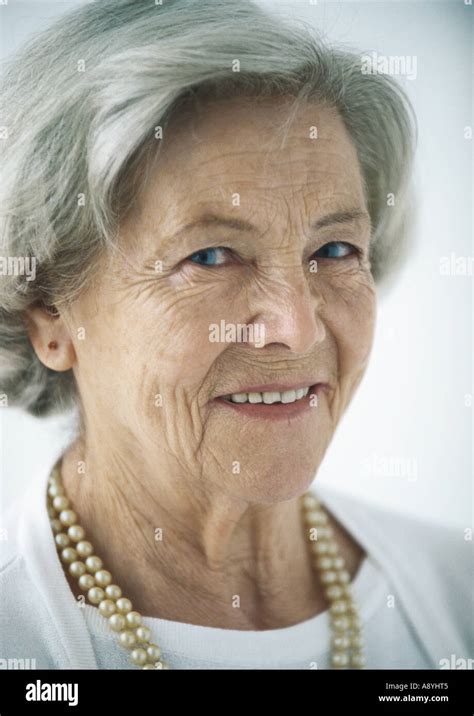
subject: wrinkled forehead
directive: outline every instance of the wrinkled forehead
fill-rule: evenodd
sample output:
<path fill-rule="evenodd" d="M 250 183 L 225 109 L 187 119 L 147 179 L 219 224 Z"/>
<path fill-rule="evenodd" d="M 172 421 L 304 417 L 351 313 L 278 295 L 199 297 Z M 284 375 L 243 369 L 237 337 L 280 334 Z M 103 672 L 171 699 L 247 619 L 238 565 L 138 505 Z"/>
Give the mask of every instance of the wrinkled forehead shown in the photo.
<path fill-rule="evenodd" d="M 335 109 L 311 103 L 296 107 L 289 100 L 277 99 L 257 102 L 248 98 L 236 98 L 231 100 L 210 101 L 170 123 L 167 128 L 156 169 L 148 188 L 165 192 L 172 190 L 192 201 L 196 196 L 218 197 L 221 192 L 289 192 L 307 189 L 313 192 L 319 188 L 323 196 L 329 187 L 336 192 L 352 190 L 355 198 L 362 185 L 356 150 L 340 116 Z"/>
<path fill-rule="evenodd" d="M 289 99 L 273 99 L 257 100 L 239 97 L 225 100 L 209 100 L 184 112 L 170 121 L 165 130 L 157 161 L 143 189 L 141 200 L 142 219 L 150 221 L 157 215 L 162 229 L 171 229 L 178 216 L 180 220 L 192 219 L 195 213 L 206 210 L 230 208 L 243 217 L 258 214 L 261 209 L 268 217 L 281 209 L 287 214 L 293 210 L 300 214 L 310 207 L 312 220 L 316 219 L 318 210 L 325 213 L 357 206 L 364 208 L 365 200 L 356 149 L 340 115 L 334 108 L 311 102 L 297 105 Z"/>

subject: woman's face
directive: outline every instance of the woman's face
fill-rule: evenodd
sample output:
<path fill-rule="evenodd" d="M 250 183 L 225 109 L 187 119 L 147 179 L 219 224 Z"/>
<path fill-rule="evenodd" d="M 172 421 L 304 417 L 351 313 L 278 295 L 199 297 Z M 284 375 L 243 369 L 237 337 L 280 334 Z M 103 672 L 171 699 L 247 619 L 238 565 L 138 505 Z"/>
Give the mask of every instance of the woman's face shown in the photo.
<path fill-rule="evenodd" d="M 370 228 L 356 152 L 337 112 L 310 103 L 300 108 L 283 142 L 278 130 L 290 107 L 282 100 L 234 100 L 206 102 L 194 117 L 172 122 L 166 132 L 158 165 L 150 175 L 136 212 L 121 226 L 120 252 L 104 263 L 95 283 L 73 306 L 67 320 L 76 355 L 74 367 L 88 426 L 108 436 L 161 480 L 180 474 L 206 490 L 222 491 L 245 501 L 276 502 L 300 495 L 312 481 L 338 423 L 364 373 L 372 342 L 375 314 L 375 291 L 368 258 Z M 242 392 L 247 387 L 272 384 L 309 385 L 327 383 L 305 400 L 305 408 L 271 405 L 235 407 L 218 397 Z M 238 336 L 237 326 L 254 326 L 253 343 L 251 332 Z M 329 217 L 342 213 L 339 223 Z"/>

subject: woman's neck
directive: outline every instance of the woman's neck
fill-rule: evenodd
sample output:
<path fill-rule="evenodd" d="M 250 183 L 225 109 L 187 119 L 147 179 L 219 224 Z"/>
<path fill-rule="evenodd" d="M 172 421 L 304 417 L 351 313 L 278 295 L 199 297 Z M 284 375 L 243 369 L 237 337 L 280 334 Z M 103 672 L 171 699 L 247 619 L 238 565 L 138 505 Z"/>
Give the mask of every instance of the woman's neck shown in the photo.
<path fill-rule="evenodd" d="M 295 499 L 272 505 L 249 505 L 225 495 L 202 491 L 201 476 L 195 478 L 200 489 L 190 489 L 188 479 L 165 484 L 142 472 L 139 479 L 125 461 L 98 455 L 86 455 L 77 443 L 67 451 L 62 464 L 62 475 L 66 492 L 89 540 L 116 582 L 142 615 L 214 627 L 250 630 L 282 628 L 308 619 L 328 608 L 324 591 L 313 568 L 301 516 L 300 500 Z M 351 576 L 355 574 L 364 555 L 363 551 L 329 514 L 341 552 Z M 75 596 L 82 594 L 75 579 L 67 578 Z M 86 463 L 85 474 L 78 474 L 77 463 Z"/>

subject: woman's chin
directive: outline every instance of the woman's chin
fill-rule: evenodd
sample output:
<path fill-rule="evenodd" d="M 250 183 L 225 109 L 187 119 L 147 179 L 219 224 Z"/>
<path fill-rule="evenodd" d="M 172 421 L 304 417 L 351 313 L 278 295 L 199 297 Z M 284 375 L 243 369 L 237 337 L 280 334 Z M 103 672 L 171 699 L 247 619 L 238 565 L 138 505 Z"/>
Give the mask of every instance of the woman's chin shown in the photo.
<path fill-rule="evenodd" d="M 269 504 L 277 503 L 297 498 L 309 489 L 314 480 L 317 470 L 317 466 L 310 470 L 292 469 L 291 461 L 289 464 L 270 471 L 264 470 L 252 477 L 240 476 L 238 489 L 234 483 L 234 492 L 238 491 L 238 496 L 245 501 Z"/>

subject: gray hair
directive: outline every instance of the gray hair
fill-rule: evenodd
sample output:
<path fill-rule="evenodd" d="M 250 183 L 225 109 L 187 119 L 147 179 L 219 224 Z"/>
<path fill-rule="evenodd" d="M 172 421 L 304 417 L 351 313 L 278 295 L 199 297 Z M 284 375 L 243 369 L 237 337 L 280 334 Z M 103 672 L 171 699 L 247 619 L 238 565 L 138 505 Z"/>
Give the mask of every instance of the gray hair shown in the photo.
<path fill-rule="evenodd" d="M 1 193 L 1 257 L 36 257 L 36 281 L 21 275 L 0 276 L 0 392 L 6 394 L 10 404 L 21 406 L 36 416 L 74 405 L 76 390 L 72 370 L 61 373 L 48 369 L 38 359 L 30 343 L 24 320 L 25 310 L 35 304 L 60 307 L 72 301 L 89 284 L 102 253 L 117 246 L 118 224 L 136 203 L 140 185 L 140 169 L 156 148 L 155 128 L 164 127 L 186 102 L 204 96 L 294 97 L 296 101 L 315 100 L 337 108 L 357 150 L 372 227 L 370 259 L 374 280 L 379 287 L 403 261 L 413 231 L 411 174 L 416 137 L 416 121 L 410 104 L 401 87 L 386 75 L 361 73 L 361 55 L 329 47 L 305 22 L 278 19 L 248 0 L 163 0 L 163 5 L 149 0 L 98 0 L 67 14 L 28 44 L 8 63 L 3 74 L 3 124 L 8 134 L 2 141 L 3 179 Z M 395 206 L 388 206 L 387 195 L 396 196 Z"/>

